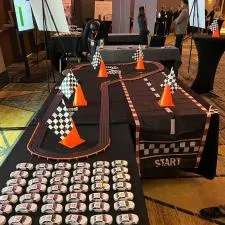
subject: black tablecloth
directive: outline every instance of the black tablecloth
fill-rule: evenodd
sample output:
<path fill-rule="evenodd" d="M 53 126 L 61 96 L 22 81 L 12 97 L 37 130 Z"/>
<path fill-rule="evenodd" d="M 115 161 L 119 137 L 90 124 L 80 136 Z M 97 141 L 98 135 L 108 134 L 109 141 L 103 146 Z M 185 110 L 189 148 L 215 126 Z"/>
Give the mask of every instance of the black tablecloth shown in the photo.
<path fill-rule="evenodd" d="M 198 53 L 199 58 L 198 65 L 198 70 L 196 78 L 191 87 L 194 91 L 200 94 L 209 92 L 213 90 L 214 80 L 217 68 L 219 61 L 225 50 L 225 39 L 224 35 L 219 38 L 213 38 L 209 35 L 201 35 L 197 34 L 193 36 L 193 38 L 195 42 Z"/>
<path fill-rule="evenodd" d="M 144 56 L 144 60 L 149 61 L 159 61 L 166 66 L 169 70 L 173 65 L 176 74 L 178 74 L 178 70 L 180 65 L 181 59 L 180 53 L 178 48 L 170 46 L 171 47 L 147 47 L 143 49 Z M 131 62 L 133 61 L 132 57 L 136 51 L 138 47 L 137 45 L 125 46 L 109 46 L 105 45 L 103 50 L 101 50 L 101 54 L 103 58 L 106 63 L 116 63 Z"/>
<path fill-rule="evenodd" d="M 131 44 L 135 45 L 136 44 L 140 44 L 140 35 L 138 34 L 133 34 L 127 33 L 129 34 L 123 33 L 125 34 L 121 33 L 122 34 L 112 33 L 114 34 L 109 34 L 108 38 L 108 42 L 105 44 L 110 45 L 127 45 Z"/>

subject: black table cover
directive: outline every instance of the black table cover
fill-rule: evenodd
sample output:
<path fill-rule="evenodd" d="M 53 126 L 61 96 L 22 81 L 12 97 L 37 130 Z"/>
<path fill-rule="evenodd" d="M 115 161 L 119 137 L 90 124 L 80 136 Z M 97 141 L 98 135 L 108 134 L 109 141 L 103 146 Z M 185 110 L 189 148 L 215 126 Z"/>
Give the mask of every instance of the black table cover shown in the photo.
<path fill-rule="evenodd" d="M 195 42 L 199 57 L 198 70 L 196 78 L 193 83 L 191 88 L 197 93 L 201 94 L 202 93 L 207 93 L 213 90 L 214 80 L 217 67 L 219 62 L 222 55 L 225 50 L 225 39 L 224 35 L 219 38 L 214 38 L 210 36 L 212 35 L 201 35 L 197 34 L 193 36 L 193 38 Z"/>
<path fill-rule="evenodd" d="M 112 33 L 114 34 L 109 34 L 108 39 L 107 45 L 123 45 L 136 44 L 140 44 L 140 35 L 138 34 L 126 33 L 128 34 L 124 33 L 125 34 L 121 33 L 122 34 Z"/>

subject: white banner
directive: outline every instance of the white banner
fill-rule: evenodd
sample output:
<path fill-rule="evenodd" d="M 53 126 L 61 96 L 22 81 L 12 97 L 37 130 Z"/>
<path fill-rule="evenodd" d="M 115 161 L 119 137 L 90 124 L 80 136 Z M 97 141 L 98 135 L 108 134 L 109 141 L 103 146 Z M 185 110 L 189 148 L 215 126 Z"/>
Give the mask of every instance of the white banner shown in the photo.
<path fill-rule="evenodd" d="M 154 33 L 154 28 L 156 19 L 157 5 L 157 0 L 135 0 L 134 15 L 134 20 L 133 33 L 139 33 L 138 22 L 139 7 L 142 6 L 146 7 L 145 8 L 145 11 L 146 15 L 148 28 L 150 32 L 151 35 L 155 34 Z"/>
<path fill-rule="evenodd" d="M 130 14 L 131 0 L 113 0 L 113 4 L 112 5 L 113 9 L 112 26 L 112 33 L 129 33 L 130 31 Z"/>

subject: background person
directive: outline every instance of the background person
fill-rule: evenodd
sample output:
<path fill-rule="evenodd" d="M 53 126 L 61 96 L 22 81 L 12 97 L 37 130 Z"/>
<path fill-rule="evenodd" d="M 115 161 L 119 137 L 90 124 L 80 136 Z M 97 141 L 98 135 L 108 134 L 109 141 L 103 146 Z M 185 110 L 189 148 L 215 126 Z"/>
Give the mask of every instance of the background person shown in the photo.
<path fill-rule="evenodd" d="M 171 25 L 173 21 L 173 16 L 174 12 L 173 14 L 173 9 L 171 6 L 167 12 L 167 32 L 166 32 L 168 36 L 170 33 Z"/>
<path fill-rule="evenodd" d="M 139 29 L 140 40 L 140 44 L 145 45 L 149 44 L 148 43 L 148 37 L 149 31 L 147 27 L 147 21 L 144 8 L 142 5 L 139 9 L 138 21 Z"/>
<path fill-rule="evenodd" d="M 180 52 L 181 55 L 182 53 L 182 44 L 184 37 L 185 36 L 187 32 L 187 28 L 189 19 L 188 2 L 188 0 L 181 0 L 181 11 L 178 17 L 174 20 L 175 32 L 176 39 L 175 43 L 175 47 L 179 48 Z"/>

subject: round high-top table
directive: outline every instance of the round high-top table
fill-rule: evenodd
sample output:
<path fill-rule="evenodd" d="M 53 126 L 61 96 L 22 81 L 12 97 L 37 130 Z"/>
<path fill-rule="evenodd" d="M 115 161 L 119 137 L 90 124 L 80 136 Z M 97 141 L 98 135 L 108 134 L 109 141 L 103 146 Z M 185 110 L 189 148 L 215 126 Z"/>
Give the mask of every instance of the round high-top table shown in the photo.
<path fill-rule="evenodd" d="M 197 34 L 192 37 L 193 38 L 195 42 L 198 53 L 199 59 L 198 66 L 198 70 L 196 78 L 193 83 L 191 88 L 196 92 L 200 94 L 203 93 L 207 93 L 213 90 L 214 80 L 217 67 L 219 62 L 222 55 L 225 50 L 225 36 L 222 36 L 218 38 L 212 38 L 211 35 Z"/>

